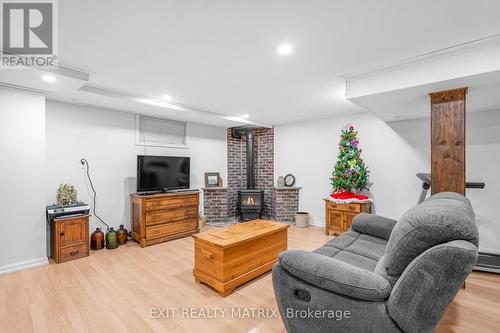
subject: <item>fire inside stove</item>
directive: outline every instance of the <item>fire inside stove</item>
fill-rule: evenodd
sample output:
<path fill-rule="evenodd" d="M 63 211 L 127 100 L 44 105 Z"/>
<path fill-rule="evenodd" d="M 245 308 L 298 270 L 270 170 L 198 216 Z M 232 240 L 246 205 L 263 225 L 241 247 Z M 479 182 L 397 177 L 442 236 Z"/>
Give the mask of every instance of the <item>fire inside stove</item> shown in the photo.
<path fill-rule="evenodd" d="M 247 199 L 243 201 L 243 205 L 257 205 L 259 204 L 257 200 L 256 200 L 252 197 L 248 197 Z"/>

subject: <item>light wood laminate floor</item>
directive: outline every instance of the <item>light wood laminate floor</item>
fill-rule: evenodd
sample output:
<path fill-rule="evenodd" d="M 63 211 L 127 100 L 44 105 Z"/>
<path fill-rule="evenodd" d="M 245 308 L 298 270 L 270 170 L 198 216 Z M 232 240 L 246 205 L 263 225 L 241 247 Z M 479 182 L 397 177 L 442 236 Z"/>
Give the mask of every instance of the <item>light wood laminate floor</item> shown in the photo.
<path fill-rule="evenodd" d="M 90 257 L 59 265 L 53 264 L 16 273 L 0 276 L 0 332 L 221 332 L 285 332 L 281 320 L 272 316 L 272 312 L 266 314 L 272 318 L 233 318 L 231 312 L 243 307 L 276 308 L 270 273 L 240 288 L 224 299 L 206 286 L 195 283 L 192 273 L 193 263 L 193 239 L 188 237 L 142 249 L 135 243 L 130 243 L 115 250 L 103 250 L 92 253 Z M 459 293 L 437 328 L 437 332 L 498 332 L 500 328 L 500 275 L 473 272 L 467 282 L 467 288 Z M 301 229 L 293 227 L 289 228 L 289 249 L 313 250 L 333 237 L 326 236 L 320 228 Z M 223 319 L 182 319 L 182 308 L 227 309 Z M 164 310 L 168 308 L 176 308 L 178 312 L 169 318 L 151 319 L 151 309 L 163 309 L 165 316 L 176 310 Z M 199 312 L 187 315 L 199 316 L 204 314 Z M 215 316 L 216 312 L 204 313 L 208 316 Z M 221 312 L 216 315 L 221 318 Z"/>

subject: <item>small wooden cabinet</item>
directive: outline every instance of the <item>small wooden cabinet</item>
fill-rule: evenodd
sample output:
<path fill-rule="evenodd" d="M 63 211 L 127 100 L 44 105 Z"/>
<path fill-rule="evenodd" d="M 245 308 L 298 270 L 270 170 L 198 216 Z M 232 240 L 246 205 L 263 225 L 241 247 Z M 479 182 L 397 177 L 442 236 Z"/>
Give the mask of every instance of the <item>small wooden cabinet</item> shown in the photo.
<path fill-rule="evenodd" d="M 57 263 L 61 263 L 88 256 L 89 254 L 89 215 L 83 216 L 61 218 L 56 218 L 51 222 L 52 242 L 52 258 Z"/>
<path fill-rule="evenodd" d="M 131 199 L 132 239 L 138 242 L 143 247 L 163 242 L 174 239 L 188 236 L 198 232 L 199 206 L 199 192 L 180 192 L 178 193 L 169 193 L 150 195 L 142 195 L 132 194 Z"/>
<path fill-rule="evenodd" d="M 369 213 L 371 212 L 371 202 L 358 203 L 340 204 L 334 203 L 325 198 L 325 234 L 333 233 L 335 235 L 339 235 L 350 229 L 352 224 L 352 221 L 356 215 L 362 212 Z"/>

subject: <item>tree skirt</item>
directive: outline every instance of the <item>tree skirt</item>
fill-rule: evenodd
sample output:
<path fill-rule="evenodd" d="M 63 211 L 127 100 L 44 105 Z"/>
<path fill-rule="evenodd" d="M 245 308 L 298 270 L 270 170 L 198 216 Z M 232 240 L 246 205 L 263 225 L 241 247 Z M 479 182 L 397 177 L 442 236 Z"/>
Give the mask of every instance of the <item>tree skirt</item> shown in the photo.
<path fill-rule="evenodd" d="M 359 203 L 372 201 L 368 196 L 359 194 L 355 194 L 350 192 L 341 192 L 337 193 L 334 193 L 330 195 L 327 199 L 333 202 L 338 203 L 352 203 L 354 202 Z"/>

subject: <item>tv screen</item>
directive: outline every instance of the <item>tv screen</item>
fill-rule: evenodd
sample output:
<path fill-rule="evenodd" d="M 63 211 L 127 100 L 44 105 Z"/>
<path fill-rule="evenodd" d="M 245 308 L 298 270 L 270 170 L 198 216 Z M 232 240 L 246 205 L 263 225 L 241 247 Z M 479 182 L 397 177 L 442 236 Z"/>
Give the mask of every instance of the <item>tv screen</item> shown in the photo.
<path fill-rule="evenodd" d="M 177 189 L 190 189 L 190 157 L 152 156 L 139 155 L 137 159 L 137 191 L 140 192 L 161 191 Z"/>

